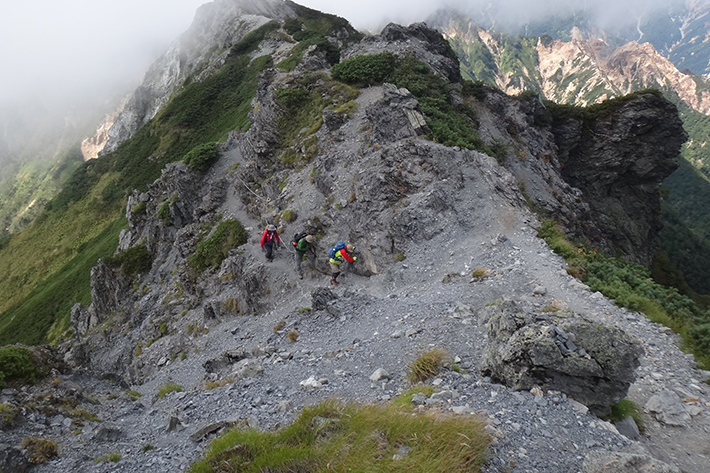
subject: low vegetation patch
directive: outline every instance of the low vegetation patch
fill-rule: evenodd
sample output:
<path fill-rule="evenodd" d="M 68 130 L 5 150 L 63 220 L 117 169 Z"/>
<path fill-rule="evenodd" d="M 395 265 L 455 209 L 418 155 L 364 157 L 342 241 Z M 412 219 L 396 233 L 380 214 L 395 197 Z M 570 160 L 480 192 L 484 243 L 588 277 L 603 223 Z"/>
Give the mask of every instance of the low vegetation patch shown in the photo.
<path fill-rule="evenodd" d="M 363 55 L 359 55 L 334 65 L 331 69 L 332 77 L 336 80 L 350 84 L 360 86 L 369 86 L 383 83 L 394 73 L 396 65 L 397 57 L 393 52 L 386 51 L 378 54 Z"/>
<path fill-rule="evenodd" d="M 335 111 L 340 110 L 342 114 L 352 113 L 354 103 L 350 106 L 346 106 L 359 95 L 359 90 L 355 88 L 333 80 L 325 73 L 310 73 L 293 78 L 282 87 L 276 90 L 274 95 L 277 103 L 287 112 L 280 118 L 278 123 L 281 134 L 283 152 L 280 157 L 282 163 L 291 166 L 297 167 L 307 163 L 318 152 L 318 143 L 314 134 L 321 128 L 323 121 L 323 111 L 327 107 Z"/>
<path fill-rule="evenodd" d="M 545 220 L 537 235 L 544 239 L 553 250 L 565 258 L 568 264 L 568 273 L 582 280 L 594 291 L 598 291 L 613 300 L 616 305 L 644 313 L 652 321 L 663 324 L 671 328 L 683 338 L 683 349 L 694 354 L 700 365 L 710 369 L 710 310 L 704 310 L 691 299 L 679 293 L 676 288 L 663 286 L 655 282 L 647 268 L 620 258 L 614 258 L 569 242 L 553 220 Z"/>
<path fill-rule="evenodd" d="M 488 270 L 484 267 L 477 267 L 472 273 L 472 278 L 477 279 L 483 279 L 487 277 L 489 273 L 488 274 Z"/>
<path fill-rule="evenodd" d="M 358 56 L 345 60 L 331 68 L 332 78 L 349 84 L 360 86 L 390 82 L 398 87 L 408 89 L 417 99 L 426 117 L 427 123 L 432 132 L 430 138 L 435 141 L 446 145 L 478 150 L 491 155 L 491 151 L 480 138 L 475 130 L 478 128 L 475 110 L 472 104 L 471 96 L 466 94 L 477 92 L 471 83 L 463 87 L 464 102 L 452 100 L 452 84 L 432 72 L 428 65 L 410 56 L 398 57 L 388 51 L 378 54 Z"/>
<path fill-rule="evenodd" d="M 134 390 L 128 390 L 124 392 L 126 393 L 125 394 L 130 397 L 132 401 L 136 401 L 143 395 L 139 392 Z"/>
<path fill-rule="evenodd" d="M 98 458 L 95 461 L 95 463 L 99 463 L 103 462 L 108 461 L 116 463 L 120 461 L 122 458 L 121 454 L 115 453 L 111 453 Z"/>
<path fill-rule="evenodd" d="M 28 437 L 22 441 L 21 445 L 28 453 L 30 463 L 35 464 L 41 464 L 57 456 L 59 452 L 57 443 L 52 440 L 34 437 Z"/>
<path fill-rule="evenodd" d="M 152 266 L 153 256 L 151 252 L 142 244 L 138 244 L 119 253 L 115 256 L 107 257 L 104 261 L 108 266 L 120 267 L 121 272 L 128 277 L 133 278 L 139 274 L 149 271 Z"/>
<path fill-rule="evenodd" d="M 174 384 L 167 384 L 165 385 L 159 389 L 158 393 L 158 397 L 162 399 L 163 398 L 168 394 L 174 392 L 182 392 L 184 388 L 180 385 Z"/>
<path fill-rule="evenodd" d="M 0 403 L 0 430 L 2 430 L 13 427 L 14 425 L 15 418 L 19 410 L 16 406 L 6 403 Z"/>
<path fill-rule="evenodd" d="M 407 374 L 407 378 L 411 384 L 425 381 L 437 375 L 444 364 L 449 358 L 448 354 L 444 349 L 435 348 L 424 353 L 411 364 L 409 372 Z"/>
<path fill-rule="evenodd" d="M 8 346 L 0 348 L 0 388 L 5 386 L 8 383 L 26 384 L 35 382 L 38 378 L 42 376 L 42 370 L 37 366 L 33 360 L 32 351 L 28 348 L 17 346 Z"/>
<path fill-rule="evenodd" d="M 205 172 L 219 157 L 219 151 L 217 147 L 217 143 L 205 143 L 196 146 L 185 155 L 183 161 L 189 168 L 199 172 Z"/>
<path fill-rule="evenodd" d="M 644 423 L 642 415 L 642 409 L 634 402 L 628 399 L 623 399 L 612 406 L 611 413 L 606 420 L 614 422 L 622 421 L 628 417 L 632 417 L 640 431 L 643 432 L 644 427 Z"/>
<path fill-rule="evenodd" d="M 231 430 L 213 442 L 205 457 L 191 466 L 191 473 L 242 472 L 304 472 L 315 473 L 331 471 L 389 472 L 478 472 L 483 464 L 489 437 L 483 430 L 485 423 L 480 419 L 472 415 L 460 416 L 431 411 L 418 413 L 404 412 L 392 406 L 346 404 L 333 401 L 328 401 L 305 409 L 293 424 L 277 432 L 261 432 L 254 430 Z"/>
<path fill-rule="evenodd" d="M 227 256 L 228 251 L 241 245 L 245 244 L 248 240 L 248 236 L 245 229 L 239 221 L 235 219 L 230 219 L 220 222 L 217 228 L 209 238 L 197 244 L 195 252 L 190 256 L 188 261 L 191 269 L 198 274 L 209 268 L 217 268 Z"/>

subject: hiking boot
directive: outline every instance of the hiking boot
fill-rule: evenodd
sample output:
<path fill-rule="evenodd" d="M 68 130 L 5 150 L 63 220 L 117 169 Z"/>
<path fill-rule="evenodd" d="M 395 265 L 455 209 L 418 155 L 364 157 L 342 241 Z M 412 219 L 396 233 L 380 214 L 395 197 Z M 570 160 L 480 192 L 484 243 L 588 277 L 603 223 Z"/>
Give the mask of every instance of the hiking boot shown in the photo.
<path fill-rule="evenodd" d="M 337 280 L 333 279 L 331 281 L 331 285 L 337 285 L 340 283 Z"/>

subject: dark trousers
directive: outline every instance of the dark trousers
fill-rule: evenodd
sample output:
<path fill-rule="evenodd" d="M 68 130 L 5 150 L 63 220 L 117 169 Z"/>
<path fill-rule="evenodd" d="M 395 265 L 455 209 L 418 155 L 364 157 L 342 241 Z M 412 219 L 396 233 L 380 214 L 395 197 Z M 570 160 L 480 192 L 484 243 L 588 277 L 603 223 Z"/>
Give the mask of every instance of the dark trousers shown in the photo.
<path fill-rule="evenodd" d="M 266 255 L 266 259 L 268 260 L 272 260 L 273 258 L 273 241 L 266 241 L 264 247 L 265 247 Z"/>

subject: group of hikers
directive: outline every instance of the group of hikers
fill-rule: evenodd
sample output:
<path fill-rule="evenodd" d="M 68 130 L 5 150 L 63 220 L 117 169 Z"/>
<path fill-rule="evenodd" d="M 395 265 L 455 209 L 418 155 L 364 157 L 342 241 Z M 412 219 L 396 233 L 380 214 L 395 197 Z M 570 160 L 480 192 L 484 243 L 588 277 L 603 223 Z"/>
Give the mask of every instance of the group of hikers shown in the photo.
<path fill-rule="evenodd" d="M 307 257 L 312 259 L 311 264 L 315 266 L 316 253 L 315 238 L 310 234 L 305 233 L 295 234 L 292 242 L 295 252 L 294 256 L 296 269 L 300 279 L 303 279 L 303 262 Z M 330 250 L 328 255 L 331 272 L 330 285 L 339 285 L 337 279 L 341 272 L 340 265 L 345 262 L 354 263 L 358 258 L 353 254 L 355 249 L 353 245 L 338 241 Z M 268 225 L 261 236 L 260 244 L 266 255 L 266 259 L 269 263 L 273 261 L 275 246 L 281 245 L 281 238 L 275 225 Z"/>

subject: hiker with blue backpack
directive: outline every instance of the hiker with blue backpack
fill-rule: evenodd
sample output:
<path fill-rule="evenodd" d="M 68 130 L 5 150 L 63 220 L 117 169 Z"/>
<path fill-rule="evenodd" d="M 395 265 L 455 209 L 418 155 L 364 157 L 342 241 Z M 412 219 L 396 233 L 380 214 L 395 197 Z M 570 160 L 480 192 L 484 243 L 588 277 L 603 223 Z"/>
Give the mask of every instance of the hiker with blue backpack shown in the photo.
<path fill-rule="evenodd" d="M 296 270 L 299 275 L 299 279 L 303 279 L 303 274 L 302 263 L 306 256 L 311 257 L 314 265 L 316 254 L 314 238 L 311 234 L 296 234 L 294 237 L 293 242 L 295 249 L 295 254 Z"/>
<path fill-rule="evenodd" d="M 329 260 L 332 273 L 331 285 L 338 285 L 337 277 L 340 275 L 340 265 L 344 262 L 354 263 L 357 259 L 357 257 L 352 255 L 355 248 L 351 243 L 346 245 L 343 241 L 338 241 L 335 246 L 332 247 L 329 253 L 330 260 Z"/>

